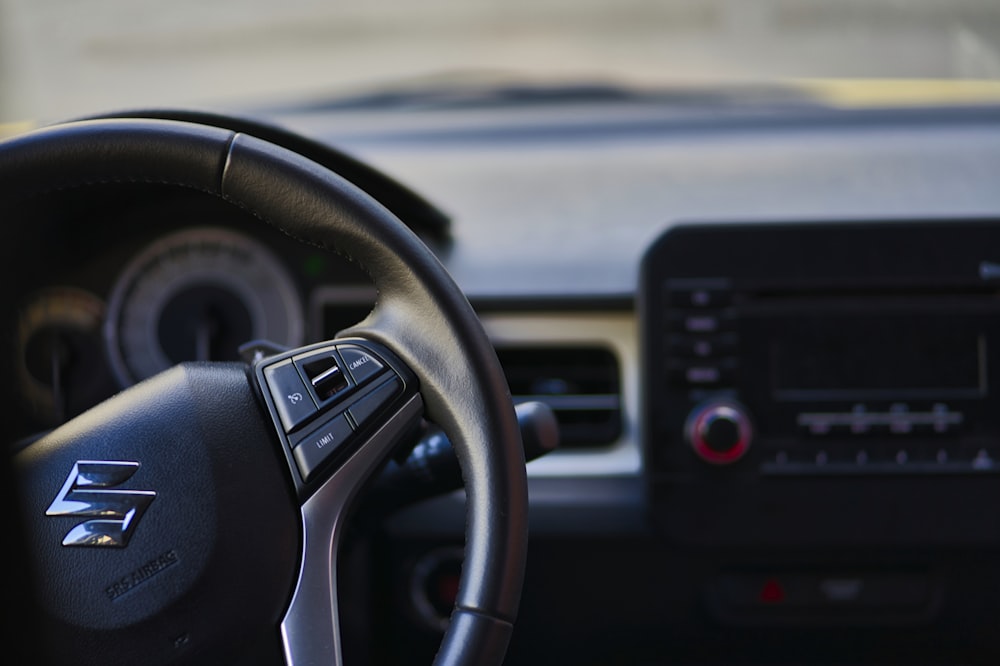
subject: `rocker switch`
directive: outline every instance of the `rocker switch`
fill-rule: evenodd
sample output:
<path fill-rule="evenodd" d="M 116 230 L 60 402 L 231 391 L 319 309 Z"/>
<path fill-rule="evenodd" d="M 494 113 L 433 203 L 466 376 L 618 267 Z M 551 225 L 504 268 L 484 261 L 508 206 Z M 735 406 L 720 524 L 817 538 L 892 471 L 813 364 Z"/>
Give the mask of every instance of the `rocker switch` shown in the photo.
<path fill-rule="evenodd" d="M 326 354 L 321 356 L 309 359 L 303 362 L 301 367 L 312 386 L 318 399 L 322 402 L 332 397 L 342 390 L 348 387 L 349 383 L 347 378 L 339 366 L 336 357 L 331 354 Z"/>
<path fill-rule="evenodd" d="M 361 384 L 382 372 L 384 368 L 383 364 L 379 360 L 362 348 L 353 346 L 340 346 L 338 349 L 348 370 L 357 384 Z"/>

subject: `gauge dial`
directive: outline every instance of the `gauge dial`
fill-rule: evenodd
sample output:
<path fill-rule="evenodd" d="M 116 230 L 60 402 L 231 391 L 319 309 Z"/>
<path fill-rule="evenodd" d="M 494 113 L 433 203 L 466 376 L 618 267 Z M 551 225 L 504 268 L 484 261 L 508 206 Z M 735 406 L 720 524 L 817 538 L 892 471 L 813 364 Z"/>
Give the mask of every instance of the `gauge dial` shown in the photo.
<path fill-rule="evenodd" d="M 116 388 L 105 368 L 101 339 L 101 324 L 105 311 L 104 302 L 90 292 L 68 287 L 58 287 L 37 292 L 20 311 L 18 321 L 17 354 L 17 368 L 19 391 L 36 422 L 45 427 L 57 425 L 110 395 Z"/>
<path fill-rule="evenodd" d="M 222 228 L 194 228 L 165 237 L 147 248 L 126 267 L 111 294 L 105 326 L 105 337 L 113 370 L 121 386 L 125 387 L 184 361 L 237 360 L 239 346 L 253 339 L 265 339 L 284 346 L 301 345 L 304 325 L 301 302 L 293 281 L 285 267 L 268 248 L 243 234 Z"/>

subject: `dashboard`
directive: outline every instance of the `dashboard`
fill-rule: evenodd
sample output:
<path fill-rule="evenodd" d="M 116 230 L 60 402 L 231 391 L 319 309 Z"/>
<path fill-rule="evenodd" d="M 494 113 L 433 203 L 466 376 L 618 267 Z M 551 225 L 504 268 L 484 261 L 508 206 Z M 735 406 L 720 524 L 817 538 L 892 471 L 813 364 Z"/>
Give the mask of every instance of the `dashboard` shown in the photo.
<path fill-rule="evenodd" d="M 496 348 L 516 401 L 546 401 L 561 423 L 561 448 L 528 463 L 531 535 L 525 593 L 507 664 L 758 664 L 995 663 L 1000 654 L 995 628 L 1000 620 L 1000 523 L 991 507 L 1000 505 L 1000 353 L 1000 113 L 993 107 L 842 110 L 819 107 L 675 108 L 661 102 L 597 101 L 419 108 L 275 108 L 213 119 L 295 141 L 376 191 L 432 247 L 474 306 Z M 18 241 L 29 261 L 18 277 L 19 315 L 12 331 L 19 402 L 13 430 L 21 443 L 181 360 L 236 360 L 252 340 L 288 348 L 328 339 L 369 313 L 376 294 L 366 275 L 349 261 L 295 241 L 210 195 L 155 185 L 130 184 L 59 193 L 36 206 Z M 345 557 L 352 575 L 341 593 L 362 611 L 352 616 L 348 649 L 357 661 L 388 664 L 430 662 L 453 600 L 465 519 L 461 490 L 406 506 L 356 534 Z"/>

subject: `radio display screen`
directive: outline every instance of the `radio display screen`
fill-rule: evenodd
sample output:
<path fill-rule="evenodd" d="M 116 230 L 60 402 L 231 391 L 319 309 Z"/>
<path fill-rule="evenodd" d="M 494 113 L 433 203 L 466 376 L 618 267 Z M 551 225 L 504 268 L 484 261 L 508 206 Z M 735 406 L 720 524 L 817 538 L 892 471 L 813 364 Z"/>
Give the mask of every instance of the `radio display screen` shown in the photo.
<path fill-rule="evenodd" d="M 978 397 L 986 393 L 986 337 L 981 331 L 959 326 L 947 317 L 911 318 L 894 322 L 892 317 L 830 317 L 786 319 L 789 330 L 770 345 L 772 384 L 775 398 L 781 400 L 859 399 L 882 397 L 942 399 L 949 398 Z"/>

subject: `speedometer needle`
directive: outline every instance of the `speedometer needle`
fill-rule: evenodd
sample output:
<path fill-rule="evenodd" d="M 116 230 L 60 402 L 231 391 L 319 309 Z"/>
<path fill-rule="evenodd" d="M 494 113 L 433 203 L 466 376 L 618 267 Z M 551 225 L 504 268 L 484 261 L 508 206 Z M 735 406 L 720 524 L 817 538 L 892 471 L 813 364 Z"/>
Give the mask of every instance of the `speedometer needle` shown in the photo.
<path fill-rule="evenodd" d="M 54 343 L 51 352 L 51 380 L 53 399 L 54 417 L 57 423 L 62 423 L 65 419 L 65 411 L 62 390 L 62 373 L 61 360 L 59 350 Z"/>
<path fill-rule="evenodd" d="M 199 319 L 195 332 L 195 360 L 202 361 L 207 361 L 211 360 L 211 349 L 213 333 L 215 327 L 212 320 L 207 316 L 202 316 Z"/>
<path fill-rule="evenodd" d="M 64 393 L 63 380 L 70 361 L 70 351 L 59 334 L 52 332 L 50 346 L 51 382 L 54 416 L 56 423 L 62 423 L 66 418 L 68 398 Z"/>

